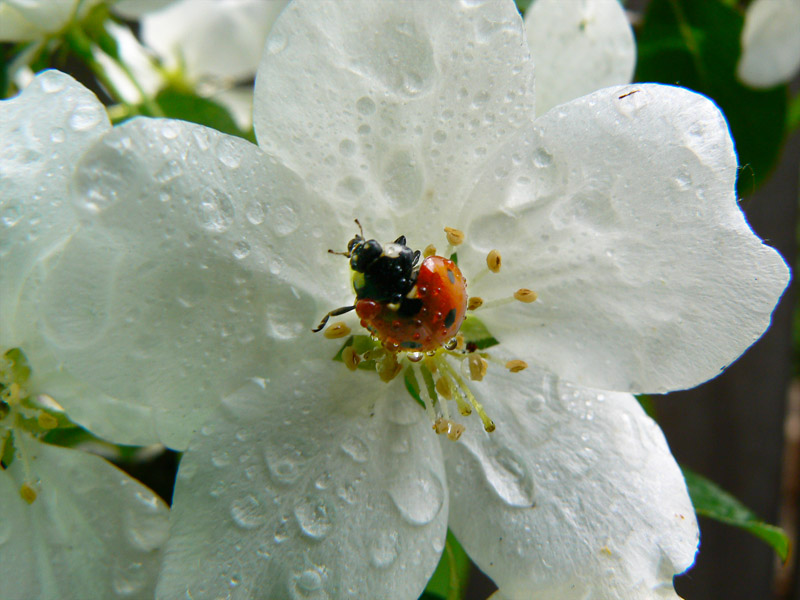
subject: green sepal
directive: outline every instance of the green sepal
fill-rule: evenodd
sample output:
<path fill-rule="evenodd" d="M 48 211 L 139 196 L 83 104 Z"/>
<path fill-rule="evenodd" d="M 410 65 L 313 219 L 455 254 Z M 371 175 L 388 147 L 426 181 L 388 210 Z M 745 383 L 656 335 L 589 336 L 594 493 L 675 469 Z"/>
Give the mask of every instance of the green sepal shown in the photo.
<path fill-rule="evenodd" d="M 683 466 L 682 471 L 697 515 L 707 517 L 726 524 L 738 527 L 752 534 L 771 546 L 785 563 L 790 550 L 790 541 L 785 532 L 778 527 L 761 521 L 754 513 L 730 494 L 711 481 Z"/>
<path fill-rule="evenodd" d="M 499 344 L 498 340 L 494 338 L 484 324 L 478 318 L 473 315 L 468 315 L 461 327 L 459 332 L 463 335 L 465 342 L 470 343 L 474 343 L 478 349 L 483 350 Z"/>
<path fill-rule="evenodd" d="M 470 566 L 470 559 L 450 530 L 448 528 L 444 551 L 437 567 L 425 589 L 425 594 L 419 598 L 439 598 L 449 600 L 462 600 L 466 593 L 466 585 L 468 581 Z"/>
<path fill-rule="evenodd" d="M 407 390 L 414 400 L 424 408 L 425 404 L 420 395 L 420 387 L 412 366 L 409 365 L 404 371 L 404 382 Z"/>

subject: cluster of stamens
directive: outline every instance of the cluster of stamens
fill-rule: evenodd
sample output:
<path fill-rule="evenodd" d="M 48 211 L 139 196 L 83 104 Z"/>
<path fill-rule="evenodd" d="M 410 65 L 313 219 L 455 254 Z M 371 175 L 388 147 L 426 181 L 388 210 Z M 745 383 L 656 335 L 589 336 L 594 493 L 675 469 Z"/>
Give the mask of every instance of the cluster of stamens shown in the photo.
<path fill-rule="evenodd" d="M 414 398 L 423 405 L 436 433 L 445 435 L 453 441 L 458 440 L 466 427 L 452 419 L 449 402 L 455 402 L 459 415 L 468 416 L 474 411 L 479 417 L 486 432 L 495 431 L 495 425 L 469 387 L 469 381 L 480 382 L 486 374 L 490 363 L 499 363 L 512 373 L 520 372 L 528 366 L 525 362 L 517 359 L 504 362 L 494 358 L 474 341 L 467 340 L 461 332 L 442 346 L 426 352 L 388 350 L 380 344 L 381 340 L 372 338 L 365 349 L 359 350 L 349 327 L 342 321 L 333 324 L 323 332 L 327 339 L 339 339 L 351 336 L 338 356 L 349 370 L 374 369 L 383 381 L 389 382 L 402 373 L 408 390 Z M 467 310 L 471 312 L 501 306 L 512 302 L 533 303 L 537 298 L 536 292 L 522 287 L 510 297 L 486 301 L 476 296 L 469 297 Z M 486 257 L 486 267 L 469 281 L 473 284 L 488 274 L 500 272 L 502 261 L 500 253 L 493 249 Z M 444 255 L 449 256 L 464 240 L 464 232 L 448 227 L 445 231 L 449 245 Z M 423 257 L 433 256 L 438 251 L 432 244 L 422 251 Z M 458 369 L 451 364 L 453 360 L 460 364 Z M 366 336 L 360 335 L 360 342 L 361 347 Z M 476 319 L 468 315 L 467 319 Z"/>
<path fill-rule="evenodd" d="M 58 427 L 59 422 L 52 412 L 34 403 L 26 387 L 30 372 L 24 354 L 18 349 L 12 349 L 0 355 L 0 460 L 0 467 L 4 470 L 9 467 L 12 461 L 19 459 L 23 465 L 25 480 L 19 489 L 20 496 L 30 505 L 37 499 L 36 480 L 32 473 L 30 454 L 27 447 L 26 433 L 35 437 L 42 435 L 48 431 Z M 52 401 L 54 411 L 58 410 L 58 406 Z"/>

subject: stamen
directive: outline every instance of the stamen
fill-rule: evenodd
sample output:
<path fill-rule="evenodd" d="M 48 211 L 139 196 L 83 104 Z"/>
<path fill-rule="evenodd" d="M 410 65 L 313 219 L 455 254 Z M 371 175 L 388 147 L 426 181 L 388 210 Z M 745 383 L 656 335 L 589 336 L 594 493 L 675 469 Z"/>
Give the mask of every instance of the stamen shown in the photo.
<path fill-rule="evenodd" d="M 445 231 L 448 243 L 453 246 L 457 246 L 464 242 L 465 234 L 460 230 L 453 228 L 449 227 L 445 227 L 444 230 Z"/>
<path fill-rule="evenodd" d="M 430 256 L 436 255 L 436 247 L 432 244 L 428 244 L 423 251 L 423 258 L 426 258 Z"/>
<path fill-rule="evenodd" d="M 527 368 L 528 365 L 525 361 L 516 359 L 506 362 L 505 366 L 510 372 L 514 373 L 519 372 Z"/>
<path fill-rule="evenodd" d="M 37 496 L 37 491 L 27 482 L 22 484 L 20 488 L 20 495 L 24 501 L 30 505 L 36 500 Z"/>
<path fill-rule="evenodd" d="M 534 291 L 525 288 L 521 288 L 514 293 L 513 297 L 517 300 L 524 303 L 531 303 L 537 300 L 538 296 Z"/>
<path fill-rule="evenodd" d="M 471 296 L 468 301 L 467 310 L 474 311 L 481 307 L 484 303 L 483 298 L 476 296 Z"/>
<path fill-rule="evenodd" d="M 392 352 L 388 352 L 378 366 L 378 373 L 382 381 L 388 383 L 398 375 L 402 369 L 402 365 L 397 360 L 395 353 Z"/>
<path fill-rule="evenodd" d="M 361 359 L 352 347 L 353 346 L 348 346 L 343 349 L 341 358 L 348 369 L 352 371 L 356 370 Z"/>
<path fill-rule="evenodd" d="M 487 266 L 491 272 L 496 273 L 500 271 L 501 265 L 501 255 L 495 248 L 488 253 L 486 260 Z"/>
<path fill-rule="evenodd" d="M 473 381 L 481 381 L 487 372 L 488 366 L 488 362 L 478 354 L 474 353 L 469 356 L 468 362 L 470 377 Z"/>
<path fill-rule="evenodd" d="M 338 322 L 331 325 L 324 331 L 323 335 L 328 339 L 336 339 L 344 337 L 350 334 L 351 330 L 344 322 Z"/>

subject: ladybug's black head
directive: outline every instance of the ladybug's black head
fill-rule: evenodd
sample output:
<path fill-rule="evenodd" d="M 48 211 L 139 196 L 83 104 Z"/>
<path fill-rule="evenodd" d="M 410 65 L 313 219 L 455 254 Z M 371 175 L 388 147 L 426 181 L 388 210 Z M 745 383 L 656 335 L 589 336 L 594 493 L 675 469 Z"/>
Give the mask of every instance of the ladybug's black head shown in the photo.
<path fill-rule="evenodd" d="M 383 252 L 382 246 L 375 239 L 366 241 L 358 235 L 348 244 L 348 250 L 350 254 L 350 265 L 352 270 L 362 273 L 367 273 L 373 263 L 382 256 Z"/>

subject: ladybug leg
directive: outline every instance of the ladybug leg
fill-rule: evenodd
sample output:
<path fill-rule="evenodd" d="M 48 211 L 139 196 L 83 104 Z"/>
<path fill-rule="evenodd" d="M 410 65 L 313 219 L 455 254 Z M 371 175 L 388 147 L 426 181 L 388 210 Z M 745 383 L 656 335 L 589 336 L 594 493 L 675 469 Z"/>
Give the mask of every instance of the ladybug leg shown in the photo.
<path fill-rule="evenodd" d="M 406 238 L 404 235 L 400 235 L 394 242 L 395 244 L 399 244 L 405 246 L 406 246 Z"/>
<path fill-rule="evenodd" d="M 327 314 L 324 317 L 320 323 L 316 328 L 312 329 L 312 332 L 318 332 L 322 330 L 326 324 L 330 317 L 339 315 L 344 314 L 350 311 L 355 309 L 355 305 L 341 307 L 331 311 Z"/>
<path fill-rule="evenodd" d="M 414 252 L 414 254 L 412 263 L 412 267 L 417 265 L 418 262 L 421 254 L 419 250 L 418 250 Z"/>

